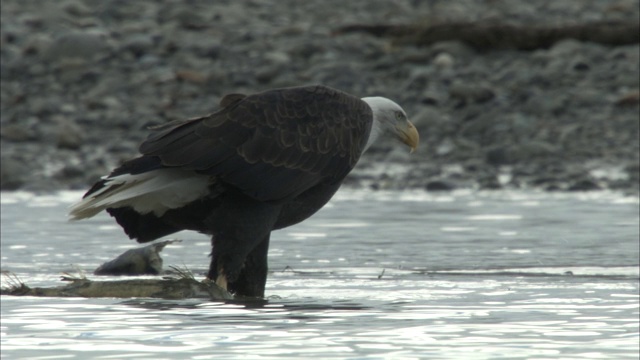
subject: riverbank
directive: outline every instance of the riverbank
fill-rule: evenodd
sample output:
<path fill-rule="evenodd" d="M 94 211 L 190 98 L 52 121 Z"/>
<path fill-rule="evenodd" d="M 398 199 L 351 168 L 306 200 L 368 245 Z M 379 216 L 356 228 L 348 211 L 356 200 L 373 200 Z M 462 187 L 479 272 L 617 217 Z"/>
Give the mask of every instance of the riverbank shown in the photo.
<path fill-rule="evenodd" d="M 249 93 L 270 88 L 320 83 L 362 96 L 379 95 L 391 98 L 403 106 L 421 133 L 421 147 L 411 156 L 385 143 L 369 150 L 347 181 L 348 186 L 386 189 L 423 188 L 431 191 L 461 188 L 539 188 L 552 191 L 614 189 L 637 194 L 639 180 L 639 74 L 640 52 L 638 44 L 614 46 L 563 39 L 546 48 L 525 51 L 506 49 L 480 51 L 460 41 L 442 41 L 426 46 L 395 42 L 391 39 L 361 32 L 337 34 L 339 28 L 354 24 L 417 24 L 452 21 L 490 21 L 523 24 L 558 24 L 597 21 L 638 21 L 638 0 L 541 3 L 523 1 L 494 1 L 489 4 L 472 1 L 447 2 L 377 1 L 347 2 L 248 1 L 193 2 L 171 1 L 101 2 L 73 0 L 57 2 L 7 0 L 2 3 L 1 93 L 2 155 L 2 190 L 30 190 L 83 189 L 122 161 L 136 156 L 138 144 L 146 137 L 148 126 L 215 112 L 219 100 L 225 93 Z"/>

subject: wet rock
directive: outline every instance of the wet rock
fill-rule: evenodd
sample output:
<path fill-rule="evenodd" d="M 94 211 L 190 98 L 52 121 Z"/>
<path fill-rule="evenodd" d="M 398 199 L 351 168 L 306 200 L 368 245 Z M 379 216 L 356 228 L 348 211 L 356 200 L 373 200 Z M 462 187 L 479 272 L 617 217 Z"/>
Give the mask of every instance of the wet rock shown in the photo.
<path fill-rule="evenodd" d="M 62 9 L 67 13 L 74 16 L 81 17 L 87 16 L 91 15 L 92 11 L 89 7 L 84 4 L 83 2 L 74 0 L 67 0 L 62 5 Z"/>
<path fill-rule="evenodd" d="M 215 59 L 219 58 L 224 51 L 224 48 L 222 44 L 207 42 L 209 43 L 202 44 L 194 50 L 195 53 L 204 58 Z"/>
<path fill-rule="evenodd" d="M 559 150 L 557 147 L 542 141 L 529 141 L 521 144 L 517 144 L 504 146 L 496 146 L 486 151 L 485 156 L 486 162 L 491 165 L 496 166 L 508 165 L 520 162 L 532 161 L 539 158 L 546 158 L 554 156 L 558 154 Z"/>
<path fill-rule="evenodd" d="M 480 189 L 489 190 L 495 190 L 502 189 L 503 187 L 498 178 L 495 174 L 487 174 L 478 177 L 478 184 Z"/>
<path fill-rule="evenodd" d="M 443 69 L 447 69 L 453 67 L 455 61 L 453 56 L 445 52 L 442 52 L 437 55 L 433 60 L 433 64 L 439 68 Z"/>
<path fill-rule="evenodd" d="M 310 43 L 302 42 L 300 43 L 296 43 L 290 46 L 288 50 L 288 54 L 292 56 L 293 58 L 297 58 L 303 60 L 308 60 L 317 55 L 324 53 L 326 49 L 323 45 L 315 43 Z"/>
<path fill-rule="evenodd" d="M 0 168 L 0 190 L 15 190 L 22 187 L 28 179 L 30 175 L 30 168 L 22 161 L 9 156 L 5 156 L 3 155 L 0 160 L 1 165 Z"/>
<path fill-rule="evenodd" d="M 415 71 L 407 80 L 404 87 L 407 91 L 411 91 L 422 92 L 426 91 L 428 87 L 430 76 L 429 72 L 422 69 L 421 70 Z"/>
<path fill-rule="evenodd" d="M 454 151 L 455 151 L 456 147 L 455 143 L 449 138 L 447 138 L 438 144 L 435 151 L 437 155 L 441 156 L 445 156 L 450 154 Z"/>
<path fill-rule="evenodd" d="M 175 75 L 176 79 L 197 84 L 204 84 L 208 78 L 207 74 L 198 71 L 183 69 L 175 71 Z"/>
<path fill-rule="evenodd" d="M 428 182 L 425 186 L 425 189 L 432 192 L 437 191 L 450 191 L 456 189 L 455 185 L 449 182 L 442 180 L 433 180 Z"/>
<path fill-rule="evenodd" d="M 81 61 L 88 62 L 93 61 L 104 56 L 108 53 L 109 47 L 107 41 L 107 35 L 103 32 L 95 30 L 91 31 L 75 32 L 65 34 L 60 36 L 54 40 L 44 54 L 45 59 L 52 62 L 59 62 L 64 60 L 71 61 Z"/>
<path fill-rule="evenodd" d="M 580 54 L 583 47 L 579 40 L 571 39 L 566 39 L 557 42 L 551 47 L 548 49 L 547 53 L 550 58 L 570 58 L 576 54 Z"/>
<path fill-rule="evenodd" d="M 615 105 L 620 106 L 637 106 L 640 102 L 640 90 L 635 90 L 637 91 L 628 92 L 619 97 L 615 102 Z"/>
<path fill-rule="evenodd" d="M 432 59 L 432 55 L 428 52 L 423 49 L 409 47 L 402 50 L 402 52 L 398 56 L 402 62 L 414 63 L 419 64 L 425 64 L 429 63 Z M 380 68 L 384 68 L 394 65 L 388 60 L 392 60 L 388 56 L 385 61 L 379 62 L 377 66 Z M 384 53 L 379 55 L 384 56 Z"/>
<path fill-rule="evenodd" d="M 458 58 L 461 59 L 467 59 L 473 57 L 475 53 L 474 49 L 463 43 L 458 41 L 443 41 L 433 44 L 430 48 L 431 52 L 438 55 L 436 57 L 440 54 L 446 54 L 454 59 Z"/>
<path fill-rule="evenodd" d="M 183 9 L 174 14 L 174 19 L 184 28 L 190 30 L 201 30 L 206 28 L 210 26 L 209 21 L 199 12 L 194 11 L 191 9 Z"/>
<path fill-rule="evenodd" d="M 581 59 L 574 61 L 572 65 L 571 66 L 574 70 L 579 71 L 587 71 L 590 69 L 590 65 L 585 61 Z"/>
<path fill-rule="evenodd" d="M 0 133 L 3 139 L 8 141 L 19 142 L 29 141 L 36 140 L 38 136 L 34 129 L 27 123 L 10 124 L 2 127 Z"/>
<path fill-rule="evenodd" d="M 278 76 L 280 72 L 280 68 L 275 66 L 263 66 L 256 70 L 256 74 L 255 76 L 257 81 L 263 84 L 264 84 L 268 83 L 272 81 Z"/>
<path fill-rule="evenodd" d="M 449 94 L 452 98 L 460 100 L 464 102 L 470 102 L 483 103 L 488 101 L 494 98 L 495 94 L 494 90 L 489 87 L 485 85 L 475 84 L 466 84 L 461 82 L 457 82 L 451 86 L 449 90 Z"/>
<path fill-rule="evenodd" d="M 566 190 L 573 191 L 587 191 L 600 190 L 602 189 L 600 185 L 595 181 L 592 179 L 580 179 L 569 185 L 568 189 Z"/>
<path fill-rule="evenodd" d="M 631 163 L 629 164 L 624 167 L 624 171 L 628 174 L 628 179 L 633 182 L 637 185 L 639 180 L 640 180 L 640 163 L 636 161 L 637 162 Z"/>
<path fill-rule="evenodd" d="M 83 145 L 84 141 L 84 133 L 82 129 L 72 120 L 68 118 L 64 117 L 56 117 L 57 123 L 58 123 L 56 133 L 57 131 L 57 146 L 62 149 L 69 149 L 74 150 L 78 149 Z"/>
<path fill-rule="evenodd" d="M 134 34 L 129 36 L 123 41 L 121 46 L 123 50 L 129 51 L 137 57 L 141 57 L 146 54 L 152 51 L 156 43 L 153 35 L 149 34 Z"/>
<path fill-rule="evenodd" d="M 512 154 L 512 158 L 518 161 L 525 161 L 534 159 L 539 158 L 548 158 L 557 155 L 560 151 L 558 147 L 543 141 L 537 141 L 527 141 L 520 144 L 513 145 L 510 150 Z"/>
<path fill-rule="evenodd" d="M 33 36 L 29 37 L 25 44 L 23 45 L 21 50 L 22 54 L 26 56 L 39 55 L 43 54 L 52 46 L 53 40 L 49 37 L 43 34 L 34 34 Z M 23 61 L 26 59 L 21 59 L 19 60 Z"/>
<path fill-rule="evenodd" d="M 496 147 L 486 151 L 485 158 L 487 163 L 491 165 L 496 166 L 507 165 L 513 163 L 513 158 L 509 150 L 505 147 Z"/>
<path fill-rule="evenodd" d="M 436 106 L 444 102 L 442 95 L 439 93 L 431 90 L 428 90 L 424 91 L 420 100 L 421 103 L 425 105 Z"/>
<path fill-rule="evenodd" d="M 62 181 L 72 183 L 73 179 L 80 178 L 85 176 L 85 170 L 83 167 L 76 165 L 68 164 L 56 174 L 56 178 Z"/>

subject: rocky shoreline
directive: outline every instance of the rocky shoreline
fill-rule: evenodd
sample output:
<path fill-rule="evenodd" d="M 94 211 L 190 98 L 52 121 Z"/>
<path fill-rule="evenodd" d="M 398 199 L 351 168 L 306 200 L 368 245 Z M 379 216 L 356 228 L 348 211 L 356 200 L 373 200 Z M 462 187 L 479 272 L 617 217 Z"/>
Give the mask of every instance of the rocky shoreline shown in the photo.
<path fill-rule="evenodd" d="M 249 93 L 269 88 L 320 83 L 362 96 L 379 95 L 394 99 L 403 106 L 421 133 L 421 147 L 413 156 L 384 143 L 370 150 L 347 180 L 347 186 L 383 189 L 423 188 L 427 190 L 529 188 L 559 191 L 611 189 L 637 194 L 640 178 L 639 147 L 640 48 L 638 44 L 611 46 L 565 38 L 544 49 L 480 51 L 459 41 L 441 41 L 424 47 L 358 32 L 337 34 L 336 29 L 349 24 L 421 24 L 439 21 L 490 21 L 523 24 L 557 24 L 596 21 L 638 21 L 640 12 L 638 0 L 541 2 L 517 1 L 325 1 L 321 2 L 275 1 L 65 1 L 7 0 L 2 2 L 1 69 L 1 189 L 43 191 L 84 188 L 122 161 L 135 156 L 138 144 L 146 137 L 148 126 L 215 112 L 219 100 L 225 93 Z"/>

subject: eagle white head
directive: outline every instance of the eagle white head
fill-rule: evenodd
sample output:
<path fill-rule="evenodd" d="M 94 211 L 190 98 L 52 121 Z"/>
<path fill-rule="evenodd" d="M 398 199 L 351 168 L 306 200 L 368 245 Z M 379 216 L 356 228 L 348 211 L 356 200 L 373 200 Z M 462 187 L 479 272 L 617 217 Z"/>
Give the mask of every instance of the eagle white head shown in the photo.
<path fill-rule="evenodd" d="M 373 122 L 370 135 L 363 152 L 367 150 L 378 138 L 381 134 L 390 134 L 395 138 L 411 147 L 411 152 L 414 152 L 419 143 L 419 135 L 414 125 L 408 119 L 406 113 L 398 104 L 391 100 L 383 97 L 366 97 L 361 99 L 371 107 L 373 114 Z"/>

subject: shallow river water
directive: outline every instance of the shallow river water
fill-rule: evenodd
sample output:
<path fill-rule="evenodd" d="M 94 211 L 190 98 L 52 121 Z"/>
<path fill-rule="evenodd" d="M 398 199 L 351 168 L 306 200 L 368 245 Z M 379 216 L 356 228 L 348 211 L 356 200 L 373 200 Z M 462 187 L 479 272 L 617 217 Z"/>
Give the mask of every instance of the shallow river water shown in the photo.
<path fill-rule="evenodd" d="M 183 359 L 278 359 L 283 358 L 386 359 L 637 359 L 639 355 L 639 199 L 614 193 L 459 192 L 436 194 L 421 192 L 380 192 L 343 190 L 322 211 L 302 224 L 273 233 L 270 254 L 270 271 L 265 302 L 242 303 L 189 300 L 50 298 L 1 296 L 1 343 L 2 359 Z M 2 194 L 2 270 L 13 272 L 29 286 L 58 286 L 61 273 L 90 274 L 98 265 L 137 245 L 128 239 L 107 214 L 86 221 L 67 223 L 66 208 L 82 194 L 77 192 L 63 192 L 46 196 L 15 192 Z M 183 232 L 170 237 L 185 240 L 162 251 L 165 266 L 187 267 L 199 276 L 208 267 L 209 239 L 197 233 Z"/>

